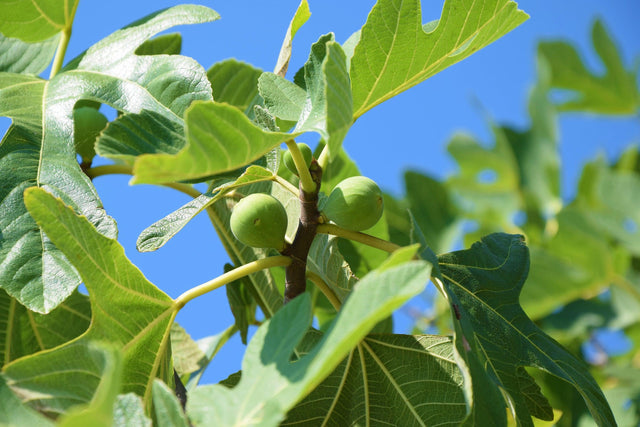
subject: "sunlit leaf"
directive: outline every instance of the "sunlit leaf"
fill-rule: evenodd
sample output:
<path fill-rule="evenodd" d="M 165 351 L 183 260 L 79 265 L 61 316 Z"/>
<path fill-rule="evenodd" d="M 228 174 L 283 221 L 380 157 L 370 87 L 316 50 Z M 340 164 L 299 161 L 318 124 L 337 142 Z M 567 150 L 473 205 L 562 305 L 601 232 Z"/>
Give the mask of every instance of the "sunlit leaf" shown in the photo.
<path fill-rule="evenodd" d="M 277 132 L 266 132 L 254 124 L 238 109 L 228 104 L 208 102 L 194 102 L 185 115 L 187 146 L 175 155 L 165 154 L 145 155 L 137 158 L 134 168 L 133 183 L 163 183 L 191 179 L 195 179 L 233 170 L 256 160 L 286 140 L 296 135 Z"/>
<path fill-rule="evenodd" d="M 361 31 L 350 65 L 353 94 L 354 117 L 358 117 L 371 108 L 426 79 L 470 55 L 501 37 L 525 21 L 529 17 L 517 8 L 517 4 L 509 0 L 446 0 L 437 26 L 429 25 L 423 27 L 420 1 L 379 0 L 370 13 Z"/>
<path fill-rule="evenodd" d="M 201 66 L 191 59 L 177 56 L 163 57 L 134 55 L 136 48 L 151 36 L 174 25 L 212 21 L 219 16 L 214 12 L 201 6 L 178 6 L 152 15 L 102 40 L 71 62 L 50 81 L 11 73 L 0 73 L 0 91 L 3 101 L 0 106 L 0 114 L 12 117 L 13 123 L 0 145 L 0 168 L 3 178 L 0 188 L 0 230 L 2 237 L 0 244 L 0 284 L 11 295 L 32 310 L 44 313 L 51 311 L 75 289 L 81 280 L 76 271 L 36 226 L 25 210 L 22 199 L 23 190 L 32 186 L 42 187 L 62 198 L 78 212 L 84 215 L 105 235 L 111 237 L 116 235 L 115 223 L 104 211 L 95 189 L 77 163 L 73 131 L 73 109 L 79 99 L 88 99 L 106 103 L 121 111 L 135 113 L 147 110 L 178 119 L 193 99 L 211 99 L 210 85 Z"/>
<path fill-rule="evenodd" d="M 261 103 L 257 86 L 259 77 L 263 71 L 249 64 L 232 59 L 228 59 L 212 65 L 207 71 L 207 76 L 211 83 L 212 87 L 213 97 L 216 102 L 220 102 L 232 105 L 244 112 L 247 116 L 251 117 L 253 112 L 253 106 Z"/>
<path fill-rule="evenodd" d="M 91 223 L 42 189 L 33 188 L 26 191 L 25 201 L 30 212 L 38 224 L 79 271 L 89 292 L 92 311 L 92 321 L 88 330 L 77 339 L 48 351 L 21 358 L 3 367 L 9 384 L 24 399 L 28 399 L 46 412 L 63 413 L 75 404 L 90 402 L 100 382 L 101 370 L 91 355 L 91 347 L 95 341 L 107 341 L 121 349 L 123 354 L 123 390 L 136 392 L 149 402 L 152 382 L 157 375 L 161 375 L 160 368 L 170 355 L 169 346 L 169 331 L 177 310 L 171 298 L 151 284 L 125 256 L 123 248 L 115 241 L 100 234 Z M 172 376 L 163 379 L 170 383 Z"/>
<path fill-rule="evenodd" d="M 20 39 L 26 42 L 38 42 L 49 38 L 65 30 L 70 31 L 78 0 L 4 0 L 3 13 L 0 19 L 0 31 L 3 35 Z"/>
<path fill-rule="evenodd" d="M 279 54 L 277 63 L 274 72 L 277 75 L 284 77 L 286 74 L 291 56 L 292 44 L 294 38 L 299 29 L 304 25 L 311 15 L 311 14 L 307 0 L 301 0 L 301 1 L 289 25 Z"/>

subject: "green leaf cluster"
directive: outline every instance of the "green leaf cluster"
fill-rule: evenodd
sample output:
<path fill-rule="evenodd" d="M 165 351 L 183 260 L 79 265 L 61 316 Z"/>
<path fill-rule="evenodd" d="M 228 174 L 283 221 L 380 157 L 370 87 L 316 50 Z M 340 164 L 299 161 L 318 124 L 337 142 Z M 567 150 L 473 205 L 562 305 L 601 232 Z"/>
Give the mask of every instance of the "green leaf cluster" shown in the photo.
<path fill-rule="evenodd" d="M 520 425 L 533 425 L 533 418 L 552 421 L 555 407 L 571 414 L 572 407 L 555 396 L 552 381 L 561 381 L 566 391 L 600 425 L 616 424 L 605 395 L 587 367 L 569 351 L 592 329 L 580 322 L 564 328 L 571 309 L 598 312 L 598 326 L 616 324 L 638 339 L 638 318 L 624 310 L 638 296 L 639 244 L 640 156 L 631 149 L 613 166 L 600 159 L 586 166 L 575 201 L 565 205 L 560 196 L 556 120 L 558 109 L 619 113 L 637 110 L 636 76 L 625 70 L 611 40 L 599 22 L 594 30 L 594 45 L 609 70 L 602 79 L 577 66 L 565 68 L 558 57 L 577 58 L 566 45 L 541 44 L 539 81 L 530 97 L 531 128 L 525 131 L 494 125 L 495 146 L 488 148 L 466 134 L 455 136 L 448 146 L 461 171 L 443 183 L 413 170 L 405 174 L 408 195 L 401 200 L 386 195 L 384 218 L 364 234 L 343 230 L 333 224 L 319 224 L 304 260 L 308 291 L 284 305 L 283 288 L 296 258 L 293 250 L 307 212 L 308 180 L 319 191 L 311 203 L 321 209 L 327 194 L 342 180 L 361 173 L 342 145 L 356 119 L 375 106 L 425 80 L 505 35 L 528 18 L 512 0 L 446 0 L 439 20 L 423 24 L 419 1 L 378 0 L 361 29 L 341 45 L 330 32 L 312 45 L 306 63 L 287 80 L 294 36 L 310 16 L 308 1 L 302 0 L 289 26 L 273 74 L 231 58 L 206 69 L 181 53 L 180 34 L 157 35 L 174 26 L 216 21 L 219 14 L 204 6 L 182 5 L 159 11 L 111 34 L 62 66 L 78 1 L 14 1 L 0 19 L 0 113 L 13 120 L 0 145 L 0 398 L 0 423 L 12 425 L 283 425 L 306 424 L 359 425 L 507 425 L 511 416 Z M 137 239 L 137 250 L 147 252 L 161 248 L 199 213 L 205 212 L 230 258 L 225 273 L 172 299 L 148 280 L 127 258 L 117 238 L 117 225 L 104 209 L 92 180 L 110 173 L 129 173 L 132 184 L 161 184 L 192 196 L 193 200 L 146 228 Z M 288 215 L 287 244 L 280 254 L 243 245 L 230 233 L 230 215 L 237 201 L 252 193 L 270 193 L 284 205 Z M 195 298 L 224 284 L 235 324 L 197 343 L 175 321 L 176 314 Z M 439 324 L 446 335 L 393 335 L 391 314 L 423 291 L 430 279 L 441 293 Z M 241 370 L 219 384 L 199 385 L 201 375 L 219 350 L 237 332 L 248 343 Z M 295 147 L 294 139 L 311 131 L 321 137 L 308 170 L 295 176 L 280 164 L 282 142 Z M 580 92 L 580 100 L 558 107 L 547 99 L 553 87 Z M 466 221 L 476 221 L 478 229 L 464 237 L 471 248 L 448 253 Z M 609 304 L 588 297 L 613 283 L 618 285 Z M 104 103 L 119 112 L 106 126 L 99 110 Z M 546 334 L 555 327 L 569 333 L 562 345 Z M 629 365 L 620 364 L 606 376 L 623 378 Z M 497 176 L 490 184 L 478 178 L 488 168 Z M 512 215 L 524 211 L 526 223 L 515 225 Z M 49 80 L 38 76 L 54 58 Z M 114 163 L 91 167 L 96 156 Z M 259 326 L 250 341 L 247 334 L 252 325 Z M 638 391 L 629 375 L 628 389 Z M 91 115 L 100 126 L 84 122 Z M 77 290 L 82 282 L 89 296 Z"/>

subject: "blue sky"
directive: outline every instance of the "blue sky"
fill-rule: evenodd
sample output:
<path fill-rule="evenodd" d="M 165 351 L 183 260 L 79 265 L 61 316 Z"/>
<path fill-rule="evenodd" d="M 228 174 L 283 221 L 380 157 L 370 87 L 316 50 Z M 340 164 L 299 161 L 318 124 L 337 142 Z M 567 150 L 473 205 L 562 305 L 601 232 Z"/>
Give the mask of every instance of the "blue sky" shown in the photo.
<path fill-rule="evenodd" d="M 596 16 L 600 16 L 615 38 L 627 64 L 640 58 L 639 2 L 632 0 L 606 2 L 599 0 L 570 0 L 556 1 L 522 0 L 519 7 L 531 15 L 531 19 L 499 41 L 414 88 L 373 109 L 358 120 L 347 136 L 344 147 L 358 163 L 363 174 L 376 180 L 384 190 L 400 195 L 403 191 L 402 174 L 409 167 L 443 178 L 455 171 L 455 164 L 445 151 L 446 144 L 454 131 L 465 130 L 490 144 L 487 115 L 497 122 L 526 127 L 528 122 L 525 103 L 527 94 L 535 80 L 535 50 L 538 39 L 564 39 L 574 42 L 585 55 L 585 59 L 594 70 L 602 69 L 590 47 L 590 28 Z M 136 253 L 135 242 L 140 231 L 188 201 L 187 196 L 168 189 L 145 186 L 129 186 L 125 175 L 96 178 L 95 183 L 107 210 L 118 222 L 121 241 L 128 255 L 154 283 L 173 297 L 220 274 L 227 257 L 205 215 L 198 217 L 162 249 L 150 254 Z M 209 24 L 177 28 L 183 35 L 183 54 L 194 57 L 206 68 L 221 60 L 233 57 L 269 71 L 274 67 L 284 33 L 299 1 L 266 2 L 238 0 L 202 3 L 219 12 L 223 19 Z M 640 123 L 637 118 L 597 118 L 586 115 L 571 114 L 562 116 L 559 123 L 563 168 L 563 195 L 571 197 L 582 165 L 600 152 L 613 159 L 628 143 L 640 141 Z M 113 0 L 109 2 L 80 1 L 67 56 L 69 60 L 116 29 L 159 9 L 178 4 L 169 0 L 149 2 Z M 310 0 L 311 18 L 296 36 L 288 78 L 305 62 L 310 45 L 321 35 L 333 31 L 340 43 L 363 24 L 374 1 Z M 178 320 L 195 339 L 220 332 L 233 322 L 226 300 L 225 291 L 221 289 L 190 303 L 178 316 Z M 239 369 L 243 346 L 236 336 L 214 361 L 204 380 L 208 382 L 218 381 Z M 423 1 L 423 23 L 439 18 L 443 0 Z M 409 317 L 401 315 L 397 319 L 398 332 L 409 332 Z M 4 131 L 9 122 L 0 118 L 0 130 Z M 314 142 L 314 137 L 304 138 L 300 141 Z"/>

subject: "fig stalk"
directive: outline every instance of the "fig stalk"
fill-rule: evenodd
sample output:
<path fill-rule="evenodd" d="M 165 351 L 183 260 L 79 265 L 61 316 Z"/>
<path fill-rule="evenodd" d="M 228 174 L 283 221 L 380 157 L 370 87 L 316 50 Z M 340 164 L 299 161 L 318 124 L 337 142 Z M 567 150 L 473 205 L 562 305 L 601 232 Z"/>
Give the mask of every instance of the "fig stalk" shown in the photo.
<path fill-rule="evenodd" d="M 300 193 L 299 197 L 301 206 L 301 210 L 298 227 L 293 242 L 281 253 L 290 257 L 292 261 L 286 268 L 284 304 L 306 291 L 306 269 L 307 257 L 319 223 L 320 214 L 318 208 L 318 194 L 321 182 L 322 170 L 314 159 L 309 168 L 310 176 L 314 184 L 314 189 L 310 192 L 304 190 L 302 178 L 300 181 Z"/>

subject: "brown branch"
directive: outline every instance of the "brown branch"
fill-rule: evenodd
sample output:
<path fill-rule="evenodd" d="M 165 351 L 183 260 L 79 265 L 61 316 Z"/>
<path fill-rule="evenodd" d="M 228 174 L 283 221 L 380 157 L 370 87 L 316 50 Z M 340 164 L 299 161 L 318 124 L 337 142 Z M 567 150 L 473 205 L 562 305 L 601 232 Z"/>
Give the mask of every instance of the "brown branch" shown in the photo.
<path fill-rule="evenodd" d="M 316 183 L 316 188 L 314 192 L 310 193 L 304 192 L 301 185 L 299 198 L 301 205 L 301 212 L 297 231 L 292 244 L 285 249 L 282 254 L 288 256 L 292 259 L 292 263 L 286 268 L 285 289 L 284 304 L 288 302 L 305 291 L 306 287 L 306 268 L 307 258 L 311 245 L 316 234 L 316 230 L 319 223 L 320 214 L 318 210 L 318 193 L 321 181 L 322 170 L 314 159 L 309 168 L 312 179 Z"/>

